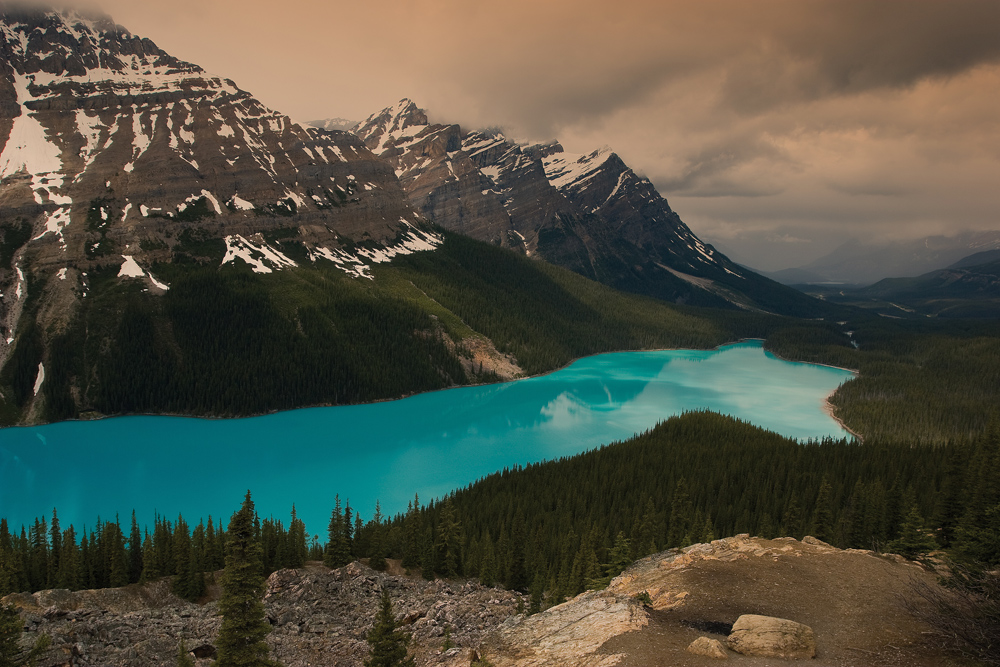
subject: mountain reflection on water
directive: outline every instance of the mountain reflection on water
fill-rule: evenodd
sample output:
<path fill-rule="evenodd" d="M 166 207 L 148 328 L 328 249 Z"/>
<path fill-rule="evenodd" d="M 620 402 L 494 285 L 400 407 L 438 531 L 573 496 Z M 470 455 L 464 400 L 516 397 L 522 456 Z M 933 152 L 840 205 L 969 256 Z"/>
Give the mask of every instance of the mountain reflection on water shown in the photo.
<path fill-rule="evenodd" d="M 416 492 L 424 502 L 505 467 L 573 455 L 642 432 L 673 415 L 707 407 L 798 439 L 849 436 L 823 409 L 824 399 L 853 374 L 840 369 L 782 361 L 763 351 L 761 342 L 749 341 L 707 351 L 686 350 L 612 353 L 586 358 L 547 375 L 503 384 L 452 389 L 374 404 L 293 410 L 254 418 L 218 420 L 177 417 L 135 416 L 0 430 L 0 517 L 7 517 L 13 530 L 57 509 L 62 525 L 93 526 L 97 518 L 126 521 L 134 508 L 141 523 L 151 523 L 155 511 L 171 520 L 181 512 L 189 523 L 210 515 L 227 520 L 250 488 L 260 515 L 286 519 L 294 502 L 309 531 L 323 536 L 336 493 L 367 518 L 380 498 L 384 515 L 403 511 Z"/>

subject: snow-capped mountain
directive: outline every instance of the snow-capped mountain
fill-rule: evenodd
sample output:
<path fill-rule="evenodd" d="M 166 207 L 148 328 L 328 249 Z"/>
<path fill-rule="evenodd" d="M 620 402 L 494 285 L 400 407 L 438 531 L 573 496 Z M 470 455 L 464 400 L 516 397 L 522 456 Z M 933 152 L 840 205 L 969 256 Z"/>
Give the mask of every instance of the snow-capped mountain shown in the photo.
<path fill-rule="evenodd" d="M 332 118 L 308 121 L 305 123 L 309 126 L 328 131 L 347 131 L 359 123 L 356 121 L 338 117 Z"/>
<path fill-rule="evenodd" d="M 290 227 L 313 261 L 332 261 L 352 273 L 364 275 L 373 259 L 436 244 L 438 239 L 424 230 L 387 163 L 376 158 L 354 135 L 304 127 L 267 108 L 233 82 L 175 58 L 102 16 L 4 7 L 0 30 L 0 203 L 4 211 L 3 243 L 13 245 L 13 262 L 0 268 L 6 319 L 4 340 L 14 331 L 29 267 L 35 282 L 76 297 L 86 293 L 88 269 L 120 264 L 122 277 L 142 278 L 150 288 L 167 289 L 149 271 L 152 264 L 175 259 L 189 235 L 224 239 L 228 250 L 222 262 L 245 260 L 261 272 L 296 264 L 259 234 Z M 352 248 L 363 241 L 369 256 Z"/>
<path fill-rule="evenodd" d="M 609 147 L 581 155 L 567 154 L 560 144 L 518 145 L 498 130 L 464 131 L 459 125 L 429 124 L 425 113 L 406 98 L 363 121 L 353 130 L 371 151 L 391 162 L 415 209 L 441 226 L 490 242 L 521 250 L 619 288 L 649 294 L 673 301 L 782 311 L 812 309 L 812 301 L 737 265 L 691 232 L 650 182 L 630 169 Z"/>

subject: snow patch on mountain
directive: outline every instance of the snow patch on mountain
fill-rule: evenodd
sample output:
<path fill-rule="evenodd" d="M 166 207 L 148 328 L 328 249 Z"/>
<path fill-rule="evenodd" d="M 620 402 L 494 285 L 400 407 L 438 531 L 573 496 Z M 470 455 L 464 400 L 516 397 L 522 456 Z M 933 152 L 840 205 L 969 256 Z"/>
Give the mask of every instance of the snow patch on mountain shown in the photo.
<path fill-rule="evenodd" d="M 357 248 L 353 254 L 341 248 L 333 249 L 318 247 L 310 250 L 310 259 L 314 262 L 321 258 L 333 262 L 338 268 L 352 276 L 373 279 L 369 265 L 388 262 L 397 256 L 412 254 L 416 252 L 433 250 L 443 243 L 443 238 L 436 234 L 420 230 L 401 217 L 400 222 L 405 228 L 394 243 L 378 248 Z"/>
<path fill-rule="evenodd" d="M 555 153 L 543 159 L 544 170 L 549 181 L 556 188 L 562 190 L 579 187 L 596 174 L 600 168 L 614 153 L 609 147 L 605 146 L 598 150 L 586 155 L 577 155 L 562 153 Z"/>
<path fill-rule="evenodd" d="M 230 204 L 236 209 L 242 211 L 253 211 L 255 208 L 253 204 L 237 195 L 235 195 L 229 200 L 228 204 Z"/>
<path fill-rule="evenodd" d="M 39 362 L 33 391 L 33 395 L 37 396 L 43 385 L 45 377 L 45 372 L 44 367 L 42 362 Z"/>
<path fill-rule="evenodd" d="M 37 240 L 51 233 L 58 237 L 63 250 L 66 251 L 66 244 L 64 239 L 62 229 L 70 223 L 70 211 L 69 207 L 61 207 L 46 214 L 45 225 L 45 231 L 31 240 Z"/>
<path fill-rule="evenodd" d="M 159 281 L 150 273 L 141 268 L 132 255 L 121 255 L 124 261 L 119 270 L 118 277 L 129 278 L 148 278 L 151 283 L 158 288 L 164 291 L 169 290 L 169 286 Z"/>
<path fill-rule="evenodd" d="M 252 242 L 240 235 L 231 235 L 224 238 L 228 250 L 221 264 L 233 262 L 238 258 L 249 264 L 255 273 L 266 274 L 272 273 L 273 271 L 297 266 L 298 264 L 262 239 Z"/>
<path fill-rule="evenodd" d="M 119 270 L 118 277 L 140 277 L 144 276 L 144 272 L 132 256 L 122 255 L 124 261 Z"/>
<path fill-rule="evenodd" d="M 25 105 L 34 99 L 29 91 L 29 77 L 15 73 L 13 80 L 17 101 L 21 108 L 19 116 L 15 118 L 8 138 L 0 155 L 0 181 L 23 171 L 31 176 L 33 195 L 37 204 L 53 203 L 68 207 L 72 204 L 72 199 L 60 193 L 64 180 L 61 148 L 50 139 L 45 129 Z M 65 224 L 68 224 L 68 210 Z"/>

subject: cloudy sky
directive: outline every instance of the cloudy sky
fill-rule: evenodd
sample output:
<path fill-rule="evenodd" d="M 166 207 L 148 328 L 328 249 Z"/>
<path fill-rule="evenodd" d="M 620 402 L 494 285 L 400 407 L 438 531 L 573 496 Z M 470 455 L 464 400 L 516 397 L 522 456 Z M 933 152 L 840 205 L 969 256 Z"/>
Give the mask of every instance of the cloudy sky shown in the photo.
<path fill-rule="evenodd" d="M 1000 228 L 1000 3 L 996 0 L 698 0 L 507 0 L 495 4 L 462 0 L 282 0 L 171 0 L 167 1 L 101 0 L 101 7 L 131 31 L 150 38 L 172 54 L 229 77 L 270 106 L 301 120 L 340 116 L 358 120 L 407 96 L 426 109 L 432 121 L 458 122 L 467 127 L 502 126 L 517 138 L 560 139 L 569 152 L 585 152 L 609 144 L 637 171 L 649 177 L 694 231 L 759 269 L 798 267 L 852 237 L 870 241 Z"/>

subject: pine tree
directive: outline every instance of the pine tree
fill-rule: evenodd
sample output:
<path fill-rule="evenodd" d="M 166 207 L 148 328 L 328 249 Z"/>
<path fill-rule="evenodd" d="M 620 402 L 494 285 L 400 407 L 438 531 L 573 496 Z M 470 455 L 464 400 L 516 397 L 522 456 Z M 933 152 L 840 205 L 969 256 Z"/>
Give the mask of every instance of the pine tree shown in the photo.
<path fill-rule="evenodd" d="M 927 531 L 924 526 L 924 521 L 916 504 L 914 502 L 901 527 L 899 538 L 889 543 L 888 548 L 891 552 L 897 553 L 909 559 L 913 559 L 938 547 L 935 540 Z"/>
<path fill-rule="evenodd" d="M 308 554 L 308 549 L 305 526 L 304 522 L 298 518 L 294 504 L 293 503 L 291 514 L 291 520 L 288 533 L 289 543 L 289 548 L 286 550 L 284 566 L 290 568 L 299 568 L 303 566 Z"/>
<path fill-rule="evenodd" d="M 377 499 L 374 515 L 368 526 L 370 534 L 369 549 L 369 565 L 372 569 L 383 571 L 387 568 L 387 563 L 385 559 L 382 518 L 380 503 Z"/>
<path fill-rule="evenodd" d="M 657 552 L 656 535 L 656 508 L 651 498 L 647 497 L 644 510 L 636 530 L 634 531 L 632 540 L 633 552 L 633 560 L 652 554 Z"/>
<path fill-rule="evenodd" d="M 398 625 L 393 614 L 392 605 L 388 590 L 383 589 L 380 601 L 380 607 L 373 628 L 367 635 L 366 640 L 372 649 L 368 658 L 363 663 L 365 667 L 414 667 L 415 663 L 413 656 L 407 656 L 407 648 L 410 640 L 410 636 L 398 630 Z"/>
<path fill-rule="evenodd" d="M 676 485 L 671 504 L 671 511 L 667 543 L 667 547 L 683 547 L 685 539 L 689 534 L 693 517 L 693 505 L 688 494 L 686 480 L 682 477 Z"/>
<path fill-rule="evenodd" d="M 16 608 L 11 605 L 0 605 L 0 667 L 21 667 L 34 664 L 38 657 L 50 645 L 50 639 L 47 635 L 43 635 L 38 638 L 32 648 L 24 655 L 20 646 L 20 640 L 23 629 L 23 622 Z"/>
<path fill-rule="evenodd" d="M 420 509 L 419 498 L 416 494 L 413 501 L 408 506 L 404 521 L 404 539 L 402 559 L 402 567 L 407 568 L 413 568 L 420 565 L 420 540 L 422 533 L 422 523 Z"/>
<path fill-rule="evenodd" d="M 75 532 L 72 525 L 64 531 L 62 541 L 62 551 L 56 583 L 56 587 L 71 590 L 79 590 L 79 554 L 76 542 Z"/>
<path fill-rule="evenodd" d="M 211 515 L 209 515 L 206 528 L 205 547 L 206 552 L 205 557 L 207 570 L 214 571 L 224 566 L 224 551 L 222 540 L 224 533 L 222 532 L 221 521 L 218 532 L 215 528 Z"/>
<path fill-rule="evenodd" d="M 54 587 L 58 576 L 62 547 L 62 535 L 56 509 L 53 507 L 52 516 L 52 520 L 50 526 L 50 557 L 47 564 L 47 587 Z"/>
<path fill-rule="evenodd" d="M 783 530 L 786 536 L 792 537 L 798 539 L 802 537 L 803 514 L 802 509 L 799 503 L 797 494 L 793 492 L 785 508 L 784 513 L 782 518 Z"/>
<path fill-rule="evenodd" d="M 191 541 L 186 522 L 179 516 L 174 529 L 174 560 L 177 564 L 176 576 L 172 584 L 172 590 L 177 596 L 190 601 L 195 601 L 203 595 L 205 591 L 204 577 L 197 565 L 197 557 L 191 547 Z"/>
<path fill-rule="evenodd" d="M 28 583 L 32 590 L 40 590 L 45 587 L 48 567 L 49 549 L 46 523 L 44 519 L 35 519 L 29 534 L 30 551 L 28 563 Z"/>
<path fill-rule="evenodd" d="M 102 548 L 105 555 L 105 566 L 107 574 L 107 585 L 114 587 L 127 586 L 129 578 L 129 570 L 127 554 L 124 542 L 124 538 L 116 518 L 116 523 L 106 523 L 101 535 Z"/>
<path fill-rule="evenodd" d="M 811 526 L 811 532 L 812 536 L 825 542 L 833 541 L 833 514 L 831 508 L 831 487 L 825 476 L 823 478 L 818 493 L 816 503 L 812 517 Z"/>
<path fill-rule="evenodd" d="M 436 562 L 434 548 L 434 541 L 431 527 L 428 526 L 425 531 L 421 546 L 421 576 L 426 580 L 431 581 L 435 579 Z"/>
<path fill-rule="evenodd" d="M 460 568 L 461 527 L 457 519 L 450 499 L 446 499 L 441 505 L 436 547 L 438 567 L 443 576 L 451 578 L 457 576 Z"/>
<path fill-rule="evenodd" d="M 191 654 L 187 649 L 185 641 L 182 639 L 179 645 L 177 658 L 176 667 L 195 667 L 196 664 Z"/>
<path fill-rule="evenodd" d="M 543 572 L 539 569 L 536 573 L 532 584 L 530 588 L 530 600 L 528 614 L 534 614 L 541 611 L 541 606 L 544 594 L 545 582 L 545 577 Z"/>
<path fill-rule="evenodd" d="M 497 579 L 495 552 L 494 545 L 488 532 L 487 532 L 483 541 L 480 545 L 480 550 L 482 555 L 479 568 L 479 578 L 482 585 L 490 587 L 494 585 Z"/>
<path fill-rule="evenodd" d="M 128 550 L 129 570 L 129 583 L 137 583 L 141 577 L 143 568 L 142 557 L 142 538 L 134 509 L 131 516 L 131 524 Z"/>
<path fill-rule="evenodd" d="M 264 638 L 271 629 L 265 619 L 263 603 L 264 581 L 261 559 L 261 550 L 257 537 L 254 506 L 249 490 L 240 510 L 233 515 L 229 525 L 225 568 L 222 577 L 222 593 L 218 606 L 222 619 L 217 645 L 218 653 L 217 667 L 274 667 L 277 663 L 268 659 L 268 646 Z"/>
<path fill-rule="evenodd" d="M 339 494 L 335 498 L 335 506 L 332 512 L 328 530 L 328 539 L 323 556 L 324 564 L 331 568 L 338 568 L 351 563 L 350 545 L 348 539 L 349 521 L 342 511 Z"/>

